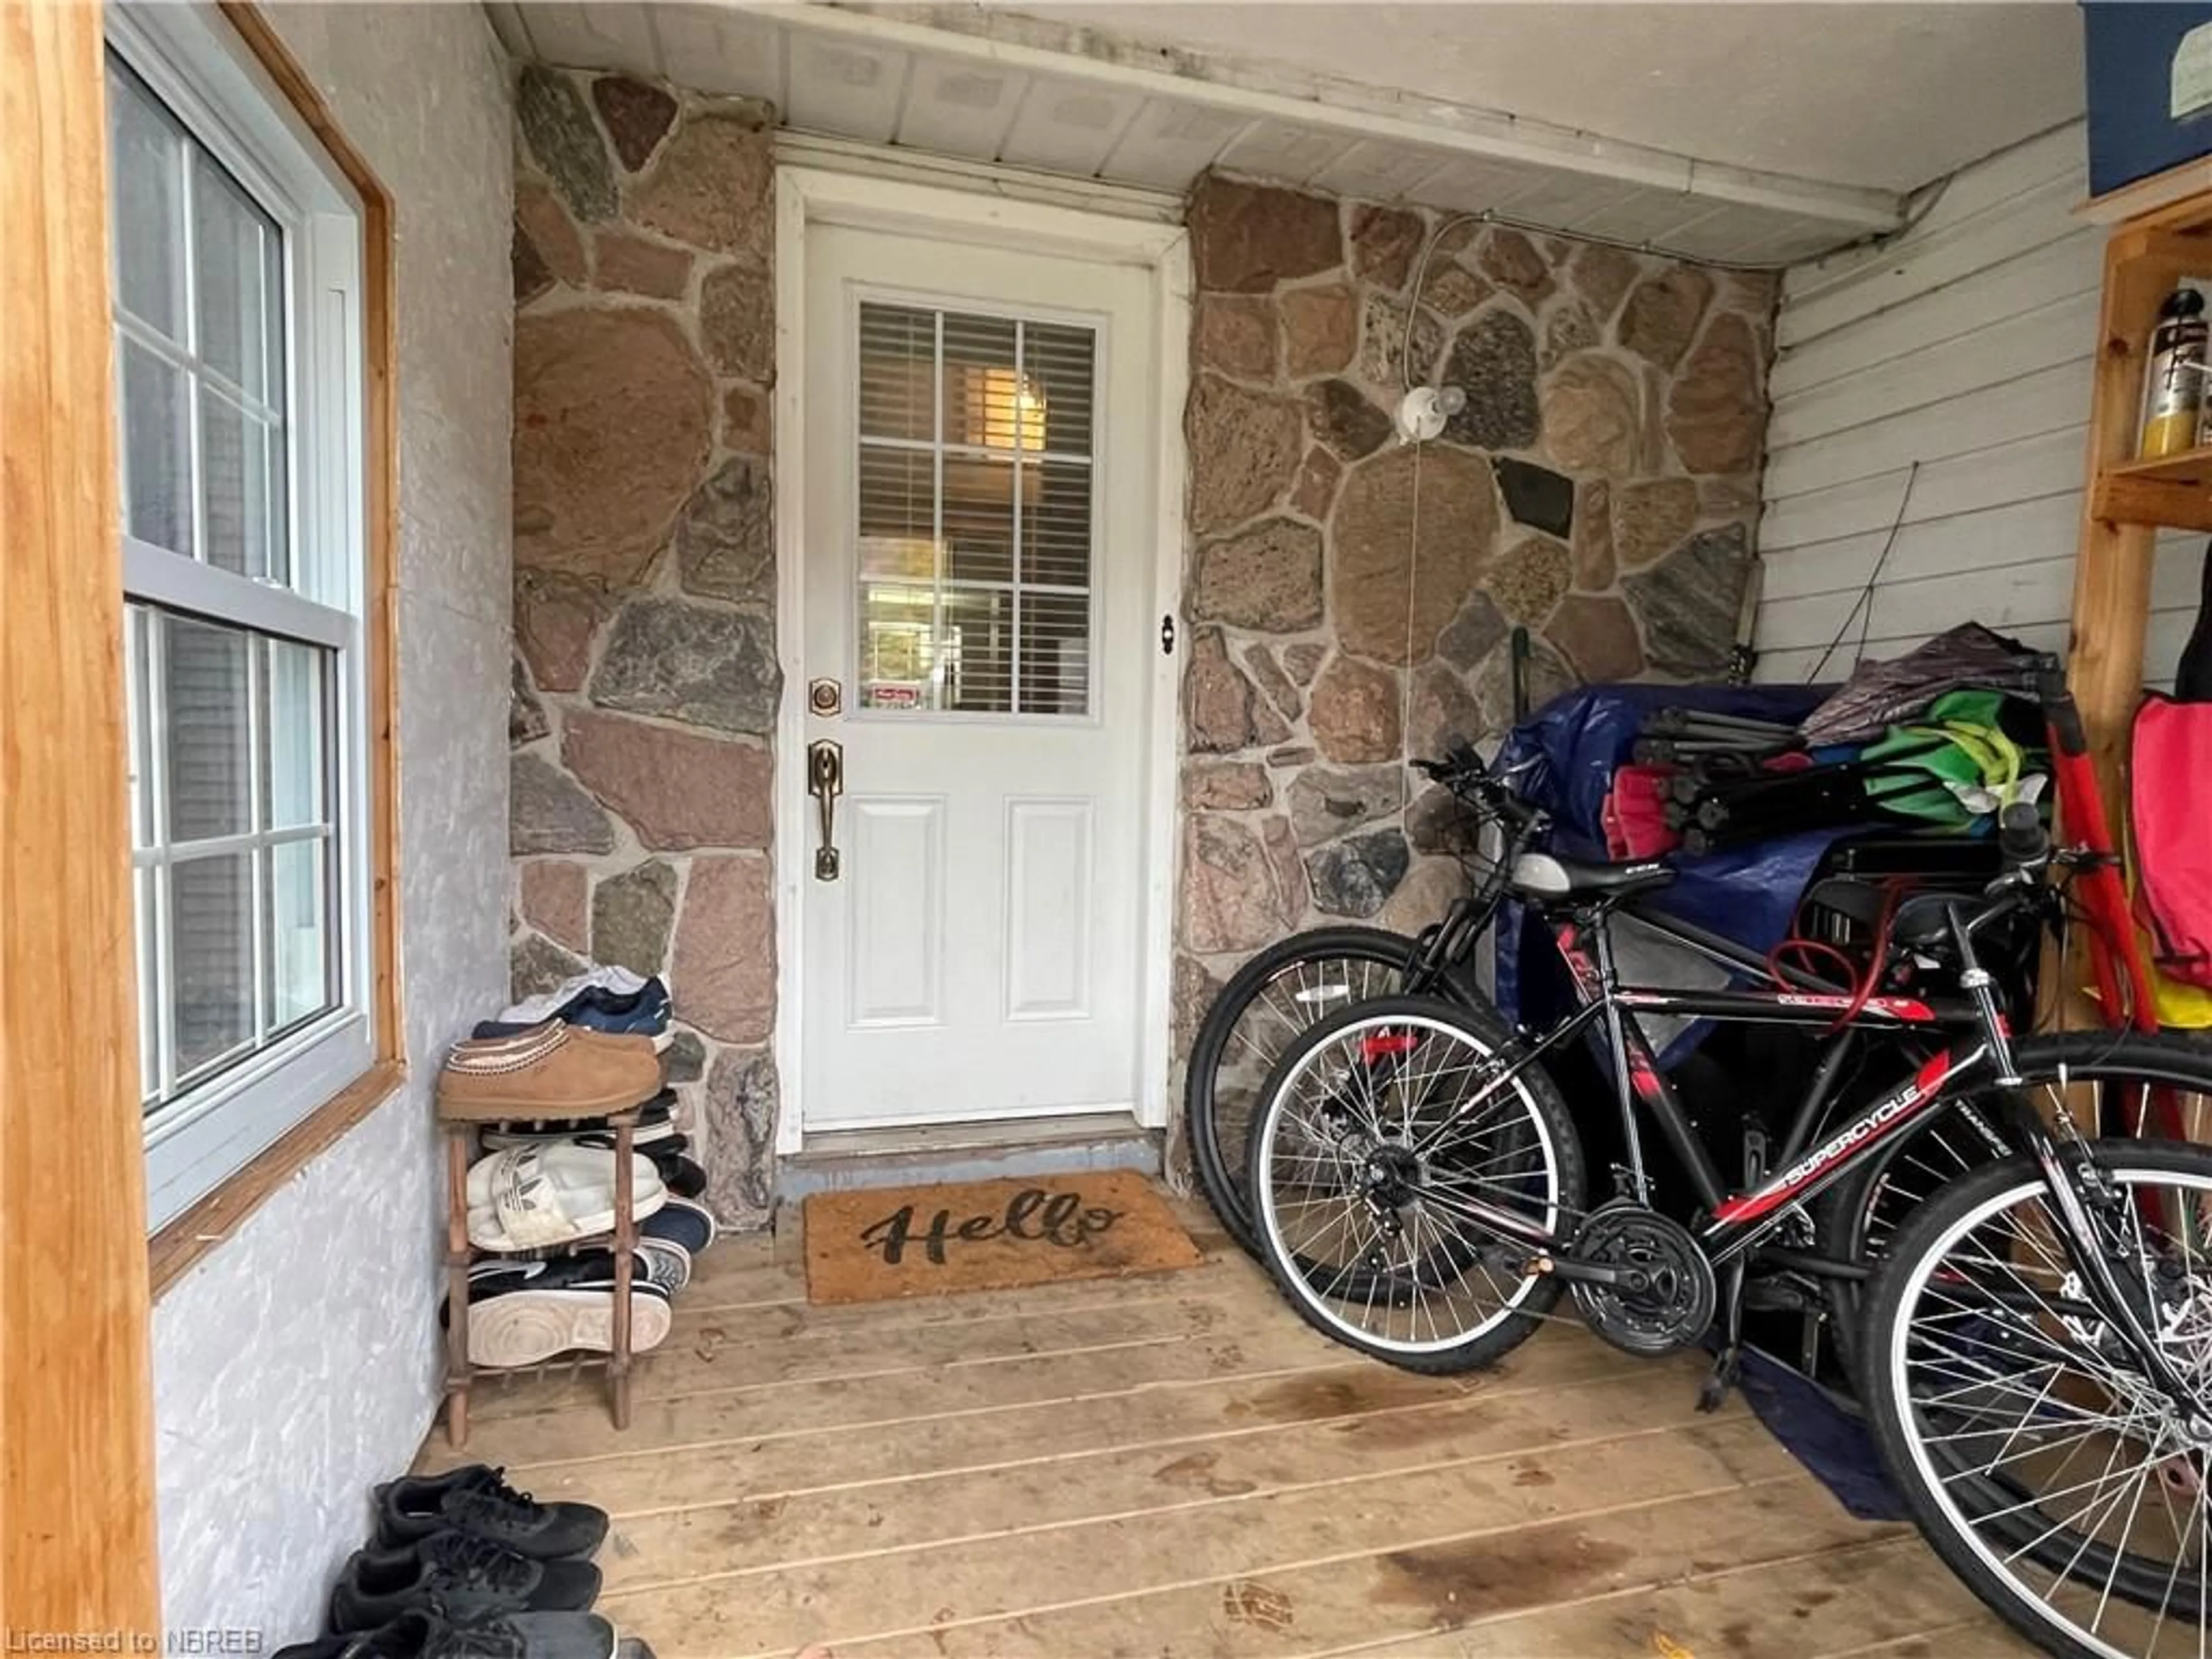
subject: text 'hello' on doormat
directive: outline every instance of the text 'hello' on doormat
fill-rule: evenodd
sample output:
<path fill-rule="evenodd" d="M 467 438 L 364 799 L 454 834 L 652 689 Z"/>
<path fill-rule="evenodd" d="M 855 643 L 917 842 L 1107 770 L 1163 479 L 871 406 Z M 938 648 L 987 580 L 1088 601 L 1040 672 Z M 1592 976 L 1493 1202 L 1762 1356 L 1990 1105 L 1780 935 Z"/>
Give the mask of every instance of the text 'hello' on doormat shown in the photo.
<path fill-rule="evenodd" d="M 817 1193 L 805 1200 L 805 1242 L 809 1300 L 816 1304 L 849 1304 L 1182 1269 L 1201 1263 L 1201 1253 L 1149 1181 L 1131 1171 L 1104 1171 L 934 1185 Z"/>

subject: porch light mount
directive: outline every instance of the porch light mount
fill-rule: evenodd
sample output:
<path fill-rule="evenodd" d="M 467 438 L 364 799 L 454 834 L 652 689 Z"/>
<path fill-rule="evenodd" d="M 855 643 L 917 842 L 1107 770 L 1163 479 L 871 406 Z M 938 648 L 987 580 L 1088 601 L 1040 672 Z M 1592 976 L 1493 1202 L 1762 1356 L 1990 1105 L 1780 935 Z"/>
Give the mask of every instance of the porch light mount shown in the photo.
<path fill-rule="evenodd" d="M 1450 417 L 1465 408 L 1467 394 L 1462 387 L 1450 386 L 1441 387 L 1418 387 L 1408 391 L 1395 414 L 1395 422 L 1401 444 L 1429 441 L 1441 435 Z"/>

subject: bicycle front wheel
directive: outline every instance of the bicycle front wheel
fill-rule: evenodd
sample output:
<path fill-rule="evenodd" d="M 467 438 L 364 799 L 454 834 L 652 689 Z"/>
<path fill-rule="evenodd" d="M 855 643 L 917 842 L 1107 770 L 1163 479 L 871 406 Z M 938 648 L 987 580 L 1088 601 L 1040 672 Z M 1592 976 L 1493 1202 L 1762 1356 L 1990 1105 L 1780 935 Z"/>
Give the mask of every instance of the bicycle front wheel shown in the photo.
<path fill-rule="evenodd" d="M 1993 1085 L 1956 1097 L 1920 1127 L 1881 1146 L 1815 1201 L 1814 1212 L 1822 1255 L 1875 1267 L 1888 1252 L 1898 1230 L 1917 1207 L 1948 1183 L 2008 1155 L 2008 1144 L 1993 1126 L 1994 1096 L 2008 1091 Z M 2014 1064 L 2022 1082 L 2013 1090 L 2048 1115 L 2066 1110 L 2091 1133 L 2096 1126 L 2142 1121 L 2154 1099 L 2169 1103 L 2192 1123 L 2212 1091 L 2212 1053 L 2199 1042 L 2166 1034 L 2080 1030 L 2025 1037 L 2015 1044 Z M 1833 1278 L 1825 1282 L 1832 1314 L 1831 1331 L 1839 1361 L 1856 1385 L 1867 1282 Z"/>
<path fill-rule="evenodd" d="M 2027 1158 L 2010 1158 L 1953 1183 L 1922 1206 L 1894 1237 L 1869 1310 L 1864 1376 L 1869 1419 L 1892 1477 L 1932 1547 L 1982 1600 L 2048 1652 L 2109 1659 L 2160 1659 L 2203 1653 L 2212 1638 L 2208 1496 L 2212 1433 L 2168 1403 L 2086 1287 L 2040 1170 Z M 2172 1364 L 2197 1392 L 2212 1386 L 2212 1148 L 2176 1143 L 2095 1142 L 2094 1158 L 2112 1196 L 2092 1216 L 2123 1291 Z"/>
<path fill-rule="evenodd" d="M 1361 1002 L 1404 991 L 1415 941 L 1382 929 L 1345 925 L 1304 931 L 1257 953 L 1229 980 L 1209 1008 L 1193 1043 L 1185 1085 L 1185 1122 L 1200 1187 L 1224 1227 L 1248 1253 L 1260 1253 L 1253 1224 L 1247 1169 L 1251 1127 L 1263 1085 L 1287 1048 L 1317 1023 Z"/>
<path fill-rule="evenodd" d="M 1249 1149 L 1249 1185 L 1264 1261 L 1300 1316 L 1335 1340 L 1408 1370 L 1441 1373 L 1486 1366 L 1527 1338 L 1561 1292 L 1557 1279 L 1516 1270 L 1534 1247 L 1485 1219 L 1498 1211 L 1554 1237 L 1579 1218 L 1583 1188 L 1583 1152 L 1565 1106 L 1540 1065 L 1513 1068 L 1515 1043 L 1498 1017 L 1433 998 L 1402 997 L 1364 1003 L 1312 1029 L 1288 1049 L 1268 1081 Z"/>

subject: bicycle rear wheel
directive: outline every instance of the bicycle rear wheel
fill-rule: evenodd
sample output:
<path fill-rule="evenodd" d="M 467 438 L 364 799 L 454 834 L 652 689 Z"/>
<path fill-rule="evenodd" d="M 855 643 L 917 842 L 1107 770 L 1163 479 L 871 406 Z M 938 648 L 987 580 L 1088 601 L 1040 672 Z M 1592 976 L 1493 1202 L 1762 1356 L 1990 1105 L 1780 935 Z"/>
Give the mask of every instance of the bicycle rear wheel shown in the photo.
<path fill-rule="evenodd" d="M 1259 1254 L 1249 1198 L 1247 1164 L 1251 1127 L 1263 1086 L 1285 1050 L 1316 1023 L 1360 1002 L 1403 991 L 1415 940 L 1370 927 L 1341 926 L 1304 931 L 1256 954 L 1229 980 L 1209 1008 L 1193 1045 L 1184 1087 L 1186 1129 L 1200 1186 L 1226 1231 L 1249 1253 Z M 1444 994 L 1460 996 L 1456 985 L 1447 985 Z"/>
<path fill-rule="evenodd" d="M 1895 1484 L 1931 1546 L 1982 1600 L 2049 1652 L 2109 1659 L 2159 1659 L 2203 1653 L 2212 1638 L 2212 1542 L 2207 1537 L 2210 1435 L 2168 1406 L 2084 1286 L 2040 1170 L 2027 1158 L 2011 1158 L 1951 1184 L 1921 1207 L 1899 1232 L 1872 1294 L 1864 1372 L 1869 1422 Z M 2114 1197 L 2095 1215 L 2103 1248 L 2126 1294 L 2174 1367 L 2199 1391 L 2212 1384 L 2212 1148 L 2175 1143 L 2101 1141 L 2093 1155 Z"/>

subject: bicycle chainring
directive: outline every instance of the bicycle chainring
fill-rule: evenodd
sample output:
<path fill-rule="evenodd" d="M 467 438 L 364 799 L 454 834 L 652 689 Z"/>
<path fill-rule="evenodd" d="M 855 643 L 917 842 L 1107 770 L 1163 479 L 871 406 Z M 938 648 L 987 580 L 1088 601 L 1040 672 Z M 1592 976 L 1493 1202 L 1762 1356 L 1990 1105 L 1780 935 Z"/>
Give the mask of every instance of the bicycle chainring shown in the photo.
<path fill-rule="evenodd" d="M 1637 1277 L 1634 1283 L 1605 1284 L 1578 1280 L 1572 1284 L 1573 1297 L 1586 1322 L 1602 1340 L 1630 1353 L 1647 1357 L 1671 1352 L 1698 1341 L 1711 1325 L 1717 1306 L 1717 1284 L 1711 1264 L 1687 1229 L 1664 1216 L 1630 1202 L 1603 1206 L 1588 1218 L 1567 1256 L 1578 1264 L 1607 1267 Z"/>

